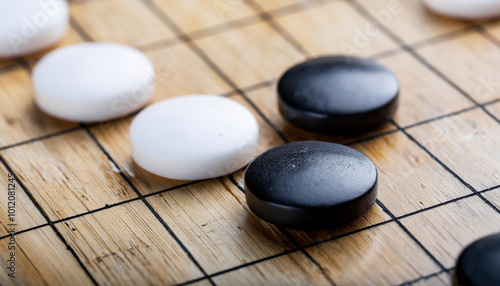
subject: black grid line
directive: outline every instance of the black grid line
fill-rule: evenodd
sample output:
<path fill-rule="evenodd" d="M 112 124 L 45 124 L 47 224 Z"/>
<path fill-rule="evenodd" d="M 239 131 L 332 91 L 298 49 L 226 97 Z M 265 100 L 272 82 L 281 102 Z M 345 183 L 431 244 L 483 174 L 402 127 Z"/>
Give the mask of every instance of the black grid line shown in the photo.
<path fill-rule="evenodd" d="M 264 12 L 261 6 L 252 0 L 246 1 L 252 9 L 257 12 L 262 21 L 266 23 L 273 29 L 286 41 L 292 46 L 301 54 L 306 58 L 310 58 L 312 56 L 307 49 L 303 47 L 301 43 L 295 39 L 292 35 L 282 28 L 280 24 L 272 20 L 272 18 L 269 13 Z"/>
<path fill-rule="evenodd" d="M 181 43 L 181 42 L 176 35 L 167 39 L 157 41 L 144 44 L 136 47 L 138 49 L 142 51 L 143 52 L 154 51 L 174 46 Z"/>
<path fill-rule="evenodd" d="M 48 137 L 57 136 L 66 132 L 74 131 L 72 129 L 78 130 L 82 128 L 76 127 L 65 130 L 51 134 L 31 139 L 25 141 L 2 147 L 0 147 L 0 150 L 10 148 L 28 143 L 35 141 L 42 140 Z M 474 106 L 465 109 L 423 121 L 403 127 L 403 129 L 411 128 L 417 126 L 433 121 L 444 118 L 464 112 L 477 108 L 479 106 Z M 267 81 L 253 85 L 241 90 L 243 92 L 248 92 L 256 90 L 265 87 L 273 85 L 276 79 L 271 80 Z M 379 134 L 363 139 L 349 143 L 347 144 L 354 144 L 377 137 L 385 135 L 386 133 L 389 134 L 394 133 L 396 130 L 383 133 Z M 466 32 L 471 30 L 472 26 L 471 26 L 461 30 L 452 32 L 453 34 L 462 33 Z M 225 96 L 231 96 L 239 93 L 235 90 L 234 90 L 224 95 Z M 495 103 L 500 101 L 500 99 L 497 99 L 490 102 L 481 105 L 483 106 Z M 436 36 L 436 38 L 441 37 L 448 37 L 448 35 L 444 35 Z M 289 6 L 293 6 L 300 5 L 300 3 L 296 3 Z M 274 10 L 277 10 L 287 8 L 287 6 L 285 7 L 278 8 Z M 420 42 L 424 42 L 428 40 L 424 40 Z M 390 52 L 390 50 L 385 52 Z M 382 52 L 381 54 L 386 53 Z M 320 3 L 324 3 L 323 1 Z"/>
<path fill-rule="evenodd" d="M 488 30 L 483 27 L 485 26 L 478 26 L 477 28 L 477 32 L 478 30 L 480 34 L 491 42 L 495 44 L 496 46 L 500 48 L 500 41 L 491 34 Z"/>
<path fill-rule="evenodd" d="M 75 219 L 89 215 L 106 210 L 122 205 L 132 202 L 137 201 L 141 199 L 139 196 L 134 198 L 130 199 L 111 204 L 107 204 L 103 207 L 97 208 L 89 211 L 74 215 L 66 217 L 61 219 L 55 220 L 52 222 L 55 224 Z M 144 195 L 142 196 L 145 198 L 172 191 L 182 188 L 186 187 L 206 181 L 207 180 L 201 180 L 199 181 L 194 181 L 179 185 L 169 188 L 155 192 Z M 47 223 L 36 226 L 16 232 L 16 234 L 19 234 L 27 232 L 49 225 L 48 223 Z M 0 236 L 0 240 L 8 237 L 11 235 L 3 235 L 5 236 Z"/>
<path fill-rule="evenodd" d="M 15 60 L 14 62 L 6 64 L 2 66 L 0 66 L 0 76 L 3 73 L 7 73 L 11 71 L 13 69 L 17 67 L 20 67 L 22 63 L 20 60 Z"/>
<path fill-rule="evenodd" d="M 412 212 L 407 214 L 402 215 L 396 218 L 400 219 L 399 220 L 419 214 L 427 211 L 447 205 L 453 203 L 472 197 L 479 195 L 477 194 L 482 194 L 493 191 L 496 191 L 500 190 L 500 185 L 494 187 L 483 190 L 476 193 L 472 193 L 465 195 L 443 202 L 418 210 Z"/>
<path fill-rule="evenodd" d="M 26 187 L 10 166 L 4 159 L 0 154 L 0 162 L 4 165 L 8 172 L 12 174 L 18 184 L 33 204 L 50 226 L 62 243 L 66 247 L 73 257 L 77 262 L 81 268 L 92 282 L 94 285 L 98 285 L 95 279 L 91 274 L 87 268 L 83 263 L 73 248 L 69 244 L 66 240 L 61 233 L 50 219 L 47 214 L 43 209 L 38 203 L 31 193 Z"/>
<path fill-rule="evenodd" d="M 247 93 L 259 90 L 264 88 L 273 86 L 276 83 L 277 79 L 273 79 L 266 81 L 251 85 L 241 89 L 241 92 L 246 93 Z M 225 96 L 229 96 L 238 95 L 239 93 L 238 91 L 234 90 L 224 95 Z"/>
<path fill-rule="evenodd" d="M 25 233 L 30 232 L 37 229 L 47 226 L 49 226 L 49 223 L 44 223 L 39 225 L 25 229 L 17 231 L 16 232 L 16 236 Z M 7 234 L 7 235 L 0 236 L 0 240 L 2 240 L 11 236 L 12 235 Z"/>
<path fill-rule="evenodd" d="M 463 28 L 453 31 L 439 35 L 409 44 L 403 45 L 408 48 L 417 49 L 423 48 L 432 45 L 438 44 L 452 40 L 460 37 L 474 32 L 480 25 L 476 24 L 472 24 Z"/>
<path fill-rule="evenodd" d="M 405 126 L 400 128 L 406 130 L 415 127 L 446 118 L 479 108 L 481 106 L 485 107 L 500 102 L 500 99 L 495 99 L 485 103 L 480 104 L 442 115 Z M 59 131 L 38 137 L 35 137 L 30 139 L 0 147 L 0 151 L 47 139 L 80 130 L 82 130 L 82 126 L 77 126 Z M 240 95 L 240 92 L 246 93 L 251 92 L 275 85 L 276 79 L 271 79 L 273 80 L 266 81 L 252 85 L 238 91 L 234 90 L 221 96 L 231 97 Z M 345 144 L 346 145 L 351 145 L 371 140 L 371 139 L 380 137 L 397 132 L 398 130 L 394 129 L 389 131 L 383 132 L 367 137 L 362 138 Z M 137 115 L 138 111 L 121 118 L 124 119 Z M 87 124 L 90 127 L 102 124 L 102 122 Z"/>
<path fill-rule="evenodd" d="M 301 249 L 302 254 L 312 263 L 318 268 L 324 277 L 330 284 L 331 285 L 336 285 L 334 282 L 326 272 L 325 270 L 316 259 L 313 258 L 305 249 Z M 285 228 L 281 227 L 277 227 L 277 228 L 281 233 L 281 234 L 289 240 L 294 246 L 297 249 L 301 248 L 301 246 L 297 241 Z M 245 194 L 245 190 L 242 186 L 235 182 L 234 177 L 230 176 L 226 176 L 230 178 L 230 182 L 243 193 Z M 224 184 L 223 180 L 219 178 L 219 181 L 223 184 Z"/>

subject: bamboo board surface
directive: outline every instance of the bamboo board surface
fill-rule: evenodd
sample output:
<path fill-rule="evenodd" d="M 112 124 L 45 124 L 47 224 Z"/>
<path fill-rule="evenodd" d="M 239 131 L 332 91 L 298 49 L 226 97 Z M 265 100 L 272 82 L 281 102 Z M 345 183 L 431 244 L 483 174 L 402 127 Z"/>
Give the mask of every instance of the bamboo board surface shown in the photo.
<path fill-rule="evenodd" d="M 133 115 L 113 122 L 85 125 L 59 121 L 41 113 L 34 105 L 30 76 L 31 70 L 43 53 L 23 59 L 0 62 L 0 223 L 0 285 L 154 285 L 177 284 L 206 285 L 332 285 L 450 285 L 456 257 L 465 246 L 475 239 L 500 230 L 500 22 L 469 23 L 441 18 L 426 11 L 418 1 L 403 0 L 307 1 L 234 0 L 180 1 L 146 0 L 70 0 L 71 28 L 58 47 L 85 41 L 112 41 L 137 47 L 153 60 L 158 75 L 154 102 L 180 95 L 197 93 L 225 95 L 245 105 L 255 114 L 261 129 L 260 152 L 287 142 L 302 140 L 320 140 L 348 144 L 371 157 L 379 168 L 380 181 L 378 202 L 368 214 L 353 223 L 327 231 L 300 231 L 278 228 L 257 218 L 246 206 L 242 185 L 243 171 L 215 179 L 194 182 L 163 179 L 143 171 L 131 161 L 128 131 Z M 276 80 L 289 66 L 314 56 L 339 53 L 372 58 L 394 71 L 402 84 L 400 108 L 393 121 L 369 133 L 345 136 L 318 135 L 297 129 L 285 122 L 278 113 L 275 88 Z M 8 202 L 9 174 L 15 174 L 16 221 L 9 223 Z M 15 252 L 15 278 L 8 277 L 10 252 Z M 10 223 L 15 223 L 16 236 L 9 236 Z M 14 240 L 16 249 L 9 250 Z"/>

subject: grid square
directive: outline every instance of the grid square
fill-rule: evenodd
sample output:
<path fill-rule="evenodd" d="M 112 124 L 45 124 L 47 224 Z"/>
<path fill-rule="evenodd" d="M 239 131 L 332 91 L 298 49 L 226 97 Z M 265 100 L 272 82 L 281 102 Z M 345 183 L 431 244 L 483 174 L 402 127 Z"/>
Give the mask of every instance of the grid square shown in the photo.
<path fill-rule="evenodd" d="M 208 279 L 204 279 L 206 280 L 202 280 L 194 283 L 190 283 L 189 285 L 196 286 L 210 286 L 212 285 L 209 281 Z"/>
<path fill-rule="evenodd" d="M 171 1 L 153 0 L 154 3 L 179 26 L 183 32 L 187 33 L 208 28 L 214 26 L 222 24 L 254 15 L 254 11 L 247 5 L 246 1 L 240 0 L 233 1 L 221 0 L 200 1 L 196 0 Z"/>
<path fill-rule="evenodd" d="M 111 163 L 84 130 L 77 131 L 9 149 L 2 151 L 4 157 L 18 177 L 31 192 L 35 199 L 44 210 L 52 221 L 83 213 L 115 203 L 135 198 L 136 194 L 127 184 L 119 174 L 114 171 Z"/>
<path fill-rule="evenodd" d="M 348 233 L 386 221 L 388 221 L 390 218 L 376 203 L 369 212 L 362 217 L 348 224 L 343 225 L 330 230 L 311 231 L 307 231 L 288 229 L 288 231 L 297 242 L 302 246 L 317 242 Z M 242 170 L 231 175 L 238 186 L 243 189 L 244 187 L 244 176 L 245 170 Z"/>
<path fill-rule="evenodd" d="M 365 138 L 383 133 L 396 130 L 396 126 L 389 122 L 373 130 L 364 133 L 345 135 L 328 135 L 310 132 L 298 128 L 285 121 L 278 110 L 278 102 L 276 92 L 276 86 L 262 88 L 248 93 L 247 95 L 270 121 L 276 129 L 283 133 L 286 138 L 291 141 L 314 140 L 332 142 L 344 144 L 359 140 L 360 139 Z"/>
<path fill-rule="evenodd" d="M 116 42 L 137 47 L 143 45 L 153 42 L 173 37 L 174 33 L 163 23 L 145 6 L 144 1 L 134 0 L 125 1 L 113 0 L 108 0 L 104 1 L 88 1 L 71 3 L 70 7 L 71 15 L 83 28 L 93 40 L 97 41 Z M 103 28 L 112 26 L 112 29 Z"/>
<path fill-rule="evenodd" d="M 482 103 L 500 98 L 500 90 L 498 86 L 498 68 L 500 65 L 500 48 L 479 34 L 474 32 L 434 45 L 419 49 L 418 53 L 422 55 L 428 62 L 439 70 L 443 74 L 450 79 L 468 94 L 477 101 Z"/>
<path fill-rule="evenodd" d="M 176 284 L 201 277 L 202 273 L 188 257 L 182 249 L 169 234 L 142 201 L 134 201 L 129 203 L 57 224 L 56 226 L 77 254 L 99 284 L 122 285 L 137 285 L 141 284 L 158 285 Z M 119 269 L 119 271 L 108 271 L 111 269 Z"/>
<path fill-rule="evenodd" d="M 138 189 L 140 193 L 144 195 L 160 191 L 184 184 L 189 183 L 189 181 L 177 180 L 173 180 L 157 176 L 144 170 L 134 162 L 131 156 L 131 145 L 129 137 L 129 130 L 131 123 L 135 117 L 127 118 L 99 124 L 91 128 L 92 132 L 98 141 L 113 159 L 120 169 L 130 180 L 134 186 Z"/>
<path fill-rule="evenodd" d="M 500 151 L 497 146 L 500 146 L 500 125 L 479 108 L 471 111 L 463 113 L 409 129 L 408 132 L 413 136 L 436 157 L 478 191 L 492 187 L 500 184 L 500 170 L 499 166 L 500 158 Z"/>
<path fill-rule="evenodd" d="M 19 67 L 9 68 L 6 71 L 0 72 L 0 85 L 2 88 L 2 103 L 0 106 L 0 139 L 0 147 L 2 147 L 57 132 L 77 126 L 75 123 L 71 123 L 55 119 L 45 114 L 38 109 L 33 101 L 33 94 L 30 76 L 26 69 Z"/>
<path fill-rule="evenodd" d="M 500 22 L 497 21 L 490 25 L 485 26 L 486 31 L 495 38 L 499 41 L 500 41 Z"/>
<path fill-rule="evenodd" d="M 318 267 L 311 262 L 305 255 L 300 252 L 295 252 L 288 255 L 282 256 L 256 264 L 234 271 L 228 273 L 214 278 L 214 282 L 218 285 L 305 285 L 331 285 L 321 272 Z"/>
<path fill-rule="evenodd" d="M 406 43 L 410 44 L 455 31 L 465 28 L 469 23 L 453 19 L 442 17 L 432 13 L 425 8 L 421 1 L 405 0 L 363 0 L 359 3 L 364 7 L 386 27 L 393 32 Z"/>
<path fill-rule="evenodd" d="M 352 146 L 372 159 L 379 169 L 379 200 L 396 216 L 400 216 L 432 206 L 462 196 L 470 194 L 470 190 L 437 163 L 416 144 L 411 141 L 404 133 L 399 132 Z"/>
<path fill-rule="evenodd" d="M 256 260 L 274 255 L 290 249 L 292 245 L 278 230 L 275 226 L 264 222 L 255 216 L 247 207 L 243 193 L 228 181 L 208 180 L 183 188 L 174 190 L 146 198 L 154 208 L 184 243 L 201 265 L 209 274 Z"/>
<path fill-rule="evenodd" d="M 500 214 L 496 212 L 486 204 L 479 197 L 472 197 L 405 218 L 400 220 L 418 240 L 447 268 L 455 266 L 456 260 L 461 251 L 469 244 L 475 240 L 492 233 L 497 232 L 500 227 Z"/>
<path fill-rule="evenodd" d="M 17 247 L 14 251 L 7 248 L 11 237 L 1 240 L 0 254 L 1 260 L 0 281 L 6 285 L 73 285 L 77 282 L 83 285 L 90 285 L 93 283 L 52 229 L 48 226 L 25 233 L 16 235 L 15 238 Z M 16 278 L 8 277 L 7 260 L 10 256 L 11 251 L 15 253 L 16 261 Z"/>
<path fill-rule="evenodd" d="M 273 79 L 280 75 L 286 68 L 302 60 L 303 56 L 290 44 L 269 25 L 265 23 L 260 23 L 237 29 L 225 32 L 212 36 L 199 39 L 195 41 L 200 47 L 222 70 L 238 87 L 242 88 Z"/>
<path fill-rule="evenodd" d="M 156 89 L 153 101 L 155 102 L 180 95 L 195 94 L 222 94 L 227 93 L 233 89 L 221 78 L 193 51 L 185 43 L 180 43 L 172 46 L 146 52 L 146 54 L 152 61 L 155 65 L 156 73 Z"/>
<path fill-rule="evenodd" d="M 3 191 L 0 194 L 0 222 L 1 226 L 0 231 L 0 236 L 7 235 L 10 228 L 14 227 L 16 232 L 34 227 L 46 223 L 46 221 L 42 215 L 28 197 L 17 181 L 11 183 L 8 171 L 3 164 L 0 163 L 0 185 Z M 14 190 L 14 196 L 10 196 L 8 190 L 12 189 Z M 14 187 L 8 185 L 14 183 Z M 13 209 L 15 210 L 15 212 L 9 211 Z M 10 217 L 8 213 L 12 214 Z"/>
<path fill-rule="evenodd" d="M 336 54 L 360 56 L 370 56 L 385 51 L 397 48 L 397 45 L 385 35 L 379 32 L 374 34 L 369 30 L 367 34 L 366 27 L 371 24 L 359 13 L 347 3 L 343 1 L 334 1 L 332 3 L 287 16 L 276 18 L 275 21 L 291 34 L 309 53 L 315 56 L 326 54 Z"/>
<path fill-rule="evenodd" d="M 307 249 L 310 254 L 325 270 L 328 276 L 338 285 L 355 285 L 362 284 L 385 285 L 394 285 L 415 279 L 421 276 L 437 272 L 438 268 L 428 256 L 401 230 L 396 223 L 391 223 L 332 241 Z"/>
<path fill-rule="evenodd" d="M 436 75 L 428 70 L 423 64 L 418 61 L 408 53 L 405 53 L 381 60 L 378 62 L 388 68 L 396 74 L 400 83 L 400 87 L 399 108 L 394 119 L 400 126 L 405 126 L 461 110 L 473 106 L 473 103 L 450 85 L 445 82 Z"/>

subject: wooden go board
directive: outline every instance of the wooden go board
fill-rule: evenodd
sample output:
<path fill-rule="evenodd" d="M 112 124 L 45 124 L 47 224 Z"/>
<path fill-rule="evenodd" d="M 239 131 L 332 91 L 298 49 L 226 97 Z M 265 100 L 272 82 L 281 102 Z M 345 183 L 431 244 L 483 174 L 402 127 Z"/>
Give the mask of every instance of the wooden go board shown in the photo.
<path fill-rule="evenodd" d="M 34 106 L 30 72 L 42 54 L 23 59 L 0 62 L 0 176 L 1 180 L 0 285 L 150 285 L 180 284 L 203 285 L 329 285 L 449 285 L 458 253 L 471 241 L 500 229 L 500 22 L 468 23 L 442 18 L 429 13 L 415 0 L 329 0 L 321 1 L 219 0 L 179 1 L 145 0 L 70 0 L 71 27 L 60 46 L 86 41 L 112 41 L 137 47 L 149 56 L 156 66 L 157 84 L 154 102 L 180 95 L 201 93 L 225 95 L 247 106 L 257 117 L 261 130 L 260 152 L 277 145 L 297 140 L 320 140 L 348 144 L 371 157 L 379 168 L 380 184 L 377 204 L 366 216 L 350 224 L 328 231 L 300 231 L 278 228 L 257 218 L 246 206 L 242 185 L 243 171 L 222 178 L 193 182 L 162 179 L 142 170 L 131 161 L 128 128 L 134 116 L 102 124 L 81 125 L 56 120 L 42 113 Z M 396 72 L 402 85 L 400 107 L 393 121 L 370 133 L 348 136 L 326 136 L 301 131 L 283 121 L 278 113 L 275 90 L 276 79 L 289 67 L 309 57 L 341 53 L 371 58 Z M 15 175 L 15 236 L 9 236 L 9 175 Z M 9 277 L 10 254 L 15 251 L 15 278 Z M 9 250 L 14 240 L 16 249 Z"/>

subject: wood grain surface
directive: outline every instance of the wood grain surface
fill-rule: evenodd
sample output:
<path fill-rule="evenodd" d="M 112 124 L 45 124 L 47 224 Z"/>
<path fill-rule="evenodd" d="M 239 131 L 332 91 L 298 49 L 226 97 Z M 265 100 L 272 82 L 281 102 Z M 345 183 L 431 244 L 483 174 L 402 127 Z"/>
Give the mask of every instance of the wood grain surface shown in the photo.
<path fill-rule="evenodd" d="M 74 0 L 70 2 L 71 25 L 66 36 L 56 47 L 26 58 L 0 61 L 0 285 L 172 285 L 450 285 L 456 260 L 461 250 L 475 239 L 500 230 L 500 22 L 464 22 L 440 17 L 429 12 L 417 0 L 182 0 Z M 114 121 L 87 125 L 61 121 L 44 114 L 35 107 L 30 76 L 32 68 L 42 56 L 56 48 L 85 41 L 105 41 L 123 43 L 140 49 L 154 62 L 157 76 L 154 102 L 186 94 L 216 94 L 234 99 L 245 106 L 256 116 L 261 132 L 259 153 L 278 145 L 298 140 L 319 140 L 347 144 L 363 152 L 375 162 L 379 171 L 379 192 L 377 204 L 363 218 L 331 230 L 305 231 L 280 228 L 259 219 L 246 205 L 243 185 L 244 169 L 224 177 L 199 181 L 176 181 L 158 177 L 141 169 L 131 160 L 128 130 L 134 115 Z M 277 110 L 276 81 L 287 68 L 310 57 L 337 54 L 368 57 L 391 69 L 399 78 L 401 85 L 400 108 L 394 120 L 372 131 L 360 134 L 321 135 L 298 129 L 285 122 Z M 15 254 L 15 279 L 11 276 L 11 253 Z M 15 217 L 9 204 L 15 199 Z"/>

